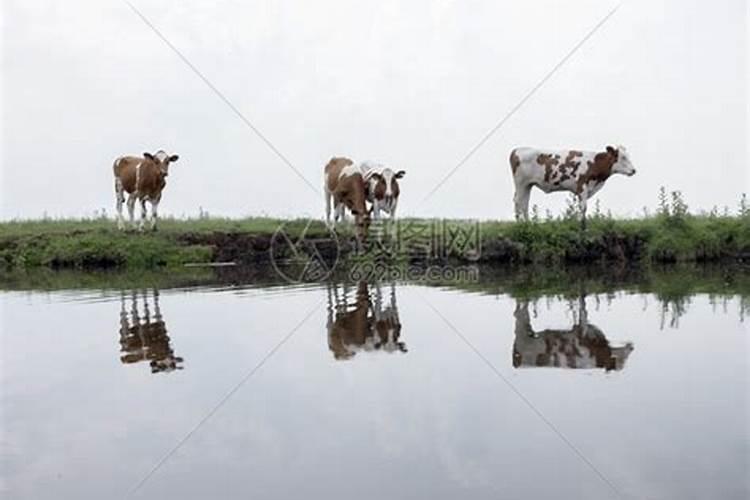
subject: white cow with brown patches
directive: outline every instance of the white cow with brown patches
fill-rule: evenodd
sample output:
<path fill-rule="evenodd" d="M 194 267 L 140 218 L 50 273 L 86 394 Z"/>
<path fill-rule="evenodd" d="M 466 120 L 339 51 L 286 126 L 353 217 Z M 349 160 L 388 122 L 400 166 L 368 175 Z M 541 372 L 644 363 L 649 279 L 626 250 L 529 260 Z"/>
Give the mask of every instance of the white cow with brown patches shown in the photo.
<path fill-rule="evenodd" d="M 528 208 L 531 188 L 535 186 L 547 193 L 559 191 L 570 191 L 578 196 L 583 225 L 585 226 L 585 220 L 587 201 L 602 188 L 607 179 L 613 174 L 634 175 L 635 170 L 624 147 L 607 146 L 605 151 L 597 152 L 570 150 L 548 150 L 532 148 L 516 148 L 511 152 L 510 161 L 515 187 L 515 213 L 517 220 L 528 220 Z"/>
<path fill-rule="evenodd" d="M 527 301 L 518 301 L 514 312 L 515 324 L 515 337 L 512 360 L 513 368 L 532 367 L 552 367 L 574 369 L 589 369 L 602 368 L 607 371 L 618 371 L 623 369 L 628 358 L 634 349 L 632 342 L 628 342 L 618 345 L 613 345 L 599 328 L 588 322 L 585 297 L 579 297 L 578 319 L 572 327 L 563 329 L 555 329 L 535 330 L 531 323 Z"/>
<path fill-rule="evenodd" d="M 360 166 L 366 185 L 366 194 L 367 200 L 371 203 L 374 220 L 380 219 L 380 212 L 383 211 L 390 215 L 391 220 L 395 219 L 400 192 L 400 188 L 398 180 L 405 176 L 405 170 L 396 171 L 379 163 L 365 161 Z"/>
<path fill-rule="evenodd" d="M 370 215 L 366 205 L 365 183 L 361 170 L 351 159 L 343 157 L 333 157 L 326 165 L 324 169 L 324 184 L 323 188 L 326 207 L 326 221 L 330 226 L 331 220 L 331 209 L 333 204 L 334 214 L 334 224 L 345 219 L 345 211 L 349 208 L 355 219 L 357 239 L 361 242 L 366 238 L 370 222 Z"/>
<path fill-rule="evenodd" d="M 179 159 L 179 155 L 169 155 L 161 149 L 155 154 L 143 153 L 143 157 L 125 156 L 116 159 L 113 166 L 118 218 L 118 229 L 125 229 L 122 208 L 125 199 L 125 193 L 129 194 L 127 202 L 130 222 L 135 228 L 134 215 L 135 201 L 140 199 L 141 207 L 141 219 L 138 229 L 143 231 L 147 216 L 146 201 L 151 203 L 152 212 L 151 229 L 155 230 L 158 216 L 157 211 L 168 174 L 169 165 Z"/>
<path fill-rule="evenodd" d="M 376 291 L 373 297 L 366 281 L 360 281 L 357 285 L 354 304 L 348 302 L 346 284 L 342 294 L 339 293 L 339 287 L 335 284 L 329 284 L 327 289 L 328 293 L 327 318 L 328 345 L 335 359 L 340 360 L 351 359 L 359 353 L 368 353 L 381 352 L 392 353 L 397 352 L 406 353 L 408 350 L 405 343 L 400 340 L 402 327 L 399 317 L 395 292 L 395 284 L 391 284 L 390 299 L 388 305 L 384 304 L 380 285 L 376 285 Z"/>

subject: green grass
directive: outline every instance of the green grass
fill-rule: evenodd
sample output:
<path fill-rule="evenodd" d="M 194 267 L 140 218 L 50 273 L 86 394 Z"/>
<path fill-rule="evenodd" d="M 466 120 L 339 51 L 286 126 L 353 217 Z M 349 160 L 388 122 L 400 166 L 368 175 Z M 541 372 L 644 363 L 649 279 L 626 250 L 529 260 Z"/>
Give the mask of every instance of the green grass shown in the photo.
<path fill-rule="evenodd" d="M 614 219 L 602 216 L 589 218 L 586 231 L 582 232 L 576 220 L 557 220 L 522 223 L 486 223 L 482 232 L 484 242 L 500 238 L 506 238 L 519 245 L 520 260 L 537 262 L 574 261 L 588 261 L 598 254 L 616 258 L 620 251 L 626 260 L 633 260 L 634 255 L 641 261 L 660 262 L 712 261 L 735 258 L 743 254 L 750 254 L 750 217 L 724 217 L 687 215 L 683 217 L 657 216 L 638 219 Z"/>
<path fill-rule="evenodd" d="M 173 236 L 188 232 L 205 233 L 218 232 L 242 232 L 266 234 L 271 234 L 282 224 L 286 224 L 293 231 L 301 231 L 309 219 L 295 219 L 283 220 L 275 218 L 259 217 L 236 219 L 212 217 L 212 218 L 179 219 L 169 218 L 160 218 L 156 234 L 160 236 Z M 35 236 L 40 234 L 53 235 L 80 232 L 95 232 L 124 234 L 116 229 L 116 225 L 113 220 L 104 218 L 88 218 L 84 219 L 59 219 L 19 220 L 0 222 L 0 238 L 5 237 Z M 314 224 L 314 229 L 324 231 L 323 221 Z M 123 233 L 128 235 L 139 234 L 131 229 Z M 149 230 L 143 234 L 152 234 Z"/>
<path fill-rule="evenodd" d="M 430 228 L 432 245 L 443 246 L 448 232 L 458 230 L 481 235 L 481 261 L 492 262 L 507 261 L 533 263 L 590 262 L 596 260 L 612 260 L 656 262 L 676 262 L 734 260 L 750 254 L 750 216 L 685 215 L 661 215 L 638 219 L 616 219 L 600 216 L 590 217 L 586 232 L 581 231 L 578 222 L 569 218 L 522 223 L 499 221 L 474 222 L 453 220 L 445 222 L 421 219 L 402 219 L 402 228 L 409 224 Z M 307 227 L 307 237 L 328 235 L 322 220 L 309 225 L 307 219 L 285 220 L 258 217 L 242 219 L 205 218 L 181 220 L 162 219 L 157 232 L 118 231 L 113 220 L 104 219 L 13 221 L 0 223 L 0 266 L 11 268 L 110 268 L 149 269 L 180 266 L 189 262 L 210 262 L 216 260 L 227 241 L 222 235 L 247 235 L 268 237 L 282 225 L 291 238 L 297 236 Z M 340 234 L 341 239 L 352 240 L 351 228 L 345 228 Z M 448 251 L 446 256 L 466 260 L 466 256 Z M 234 249 L 234 255 L 246 251 L 241 246 Z"/>
<path fill-rule="evenodd" d="M 229 219 L 220 218 L 179 220 L 167 218 L 160 220 L 158 230 L 139 232 L 133 230 L 119 231 L 112 220 L 98 218 L 94 219 L 56 219 L 12 221 L 0 223 L 0 266 L 25 268 L 43 266 L 55 268 L 105 268 L 120 267 L 134 269 L 150 269 L 168 266 L 178 266 L 188 263 L 207 263 L 214 259 L 215 248 L 209 244 L 191 244 L 184 241 L 186 236 L 190 235 L 199 237 L 216 233 L 244 233 L 262 235 L 270 235 L 283 223 L 290 234 L 299 234 L 308 222 L 304 219 L 283 221 L 267 218 Z M 325 234 L 324 226 L 321 221 L 309 228 L 308 235 Z"/>

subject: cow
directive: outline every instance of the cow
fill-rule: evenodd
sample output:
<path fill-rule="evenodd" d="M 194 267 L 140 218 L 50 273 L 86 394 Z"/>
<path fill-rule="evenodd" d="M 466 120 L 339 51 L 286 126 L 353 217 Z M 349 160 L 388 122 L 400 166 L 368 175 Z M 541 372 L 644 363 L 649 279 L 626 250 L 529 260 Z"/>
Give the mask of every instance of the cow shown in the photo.
<path fill-rule="evenodd" d="M 326 222 L 330 227 L 331 221 L 331 206 L 333 201 L 334 215 L 334 225 L 340 220 L 345 220 L 345 210 L 349 209 L 355 217 L 357 241 L 362 242 L 367 236 L 368 228 L 370 224 L 370 214 L 367 210 L 364 179 L 360 170 L 351 159 L 343 157 L 333 157 L 326 165 L 324 169 L 324 184 L 323 188 L 326 207 Z"/>
<path fill-rule="evenodd" d="M 581 225 L 585 229 L 587 201 L 602 188 L 607 179 L 614 174 L 622 174 L 630 177 L 636 172 L 624 147 L 607 146 L 603 152 L 587 152 L 575 150 L 545 150 L 533 148 L 514 148 L 510 155 L 510 163 L 515 186 L 515 215 L 517 220 L 528 220 L 528 209 L 531 187 L 536 186 L 544 192 L 569 191 L 578 197 L 581 216 Z"/>
<path fill-rule="evenodd" d="M 407 352 L 406 344 L 400 340 L 402 325 L 400 321 L 397 304 L 395 290 L 395 284 L 390 284 L 390 290 L 389 301 L 387 305 L 383 306 L 383 298 L 380 284 L 375 284 L 375 298 L 373 306 L 373 315 L 374 321 L 373 326 L 376 339 L 375 348 L 390 352 L 400 351 Z"/>
<path fill-rule="evenodd" d="M 336 360 L 349 360 L 361 352 L 408 352 L 405 343 L 399 340 L 401 333 L 401 326 L 396 305 L 395 286 L 392 286 L 390 304 L 383 309 L 381 294 L 378 287 L 374 305 L 367 281 L 360 281 L 357 286 L 354 304 L 348 304 L 346 289 L 344 289 L 343 296 L 339 298 L 338 287 L 332 284 L 328 286 L 327 328 L 329 349 Z"/>
<path fill-rule="evenodd" d="M 380 214 L 381 210 L 389 214 L 391 219 L 394 220 L 396 216 L 396 211 L 400 192 L 400 188 L 398 180 L 405 176 L 405 170 L 399 170 L 396 172 L 390 168 L 374 162 L 365 161 L 360 166 L 366 185 L 366 194 L 367 200 L 371 203 L 374 220 L 380 219 Z"/>
<path fill-rule="evenodd" d="M 622 370 L 628 357 L 633 350 L 633 344 L 628 342 L 621 346 L 613 347 L 600 329 L 588 321 L 584 297 L 579 297 L 579 319 L 570 329 L 548 329 L 536 332 L 531 325 L 528 308 L 528 302 L 524 301 L 517 302 L 514 314 L 515 322 L 515 340 L 513 346 L 512 364 L 514 368 L 529 367 L 551 367 L 575 369 L 587 369 L 602 368 L 606 371 Z"/>
<path fill-rule="evenodd" d="M 134 217 L 135 200 L 140 200 L 141 206 L 141 219 L 138 229 L 143 231 L 147 217 L 146 202 L 150 202 L 152 215 L 151 226 L 152 231 L 156 229 L 158 214 L 157 210 L 168 175 L 169 165 L 179 159 L 178 155 L 170 155 L 160 149 L 156 154 L 145 152 L 142 157 L 128 156 L 119 157 L 115 161 L 113 167 L 115 182 L 116 205 L 118 216 L 118 228 L 122 230 L 125 226 L 122 211 L 122 207 L 125 200 L 125 193 L 129 194 L 127 202 L 130 222 L 135 228 Z"/>
<path fill-rule="evenodd" d="M 154 316 L 151 317 L 148 298 L 145 293 L 142 298 L 143 304 L 143 316 L 139 313 L 140 309 L 136 291 L 132 292 L 130 316 L 126 310 L 124 292 L 121 296 L 120 329 L 121 363 L 126 364 L 136 363 L 148 360 L 152 373 L 169 372 L 182 369 L 183 358 L 175 356 L 171 346 L 165 323 L 161 314 L 158 291 L 156 289 L 153 294 Z"/>

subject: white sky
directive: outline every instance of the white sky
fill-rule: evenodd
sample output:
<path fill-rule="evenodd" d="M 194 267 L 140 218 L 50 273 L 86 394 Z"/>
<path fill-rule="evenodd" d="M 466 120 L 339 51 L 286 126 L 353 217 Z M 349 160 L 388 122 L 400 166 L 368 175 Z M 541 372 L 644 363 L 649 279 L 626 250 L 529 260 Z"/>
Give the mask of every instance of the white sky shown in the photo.
<path fill-rule="evenodd" d="M 691 208 L 736 207 L 741 192 L 749 191 L 748 156 L 747 6 L 745 1 L 625 0 L 618 12 L 431 198 L 422 204 L 425 195 L 617 2 L 600 0 L 438 1 L 195 2 L 134 0 L 134 5 L 318 188 L 324 163 L 334 154 L 380 161 L 408 171 L 402 182 L 401 215 L 504 218 L 512 217 L 512 184 L 507 157 L 513 146 L 601 148 L 607 144 L 626 144 L 639 174 L 632 178 L 614 177 L 598 195 L 604 208 L 621 215 L 638 215 L 644 205 L 654 208 L 659 186 L 682 190 Z M 2 1 L 2 151 L 0 217 L 84 216 L 102 208 L 113 214 L 112 161 L 119 155 L 160 149 L 179 154 L 160 208 L 162 214 L 196 215 L 200 206 L 214 215 L 323 216 L 323 198 L 305 184 L 121 1 Z M 533 192 L 532 202 L 559 211 L 566 197 Z"/>

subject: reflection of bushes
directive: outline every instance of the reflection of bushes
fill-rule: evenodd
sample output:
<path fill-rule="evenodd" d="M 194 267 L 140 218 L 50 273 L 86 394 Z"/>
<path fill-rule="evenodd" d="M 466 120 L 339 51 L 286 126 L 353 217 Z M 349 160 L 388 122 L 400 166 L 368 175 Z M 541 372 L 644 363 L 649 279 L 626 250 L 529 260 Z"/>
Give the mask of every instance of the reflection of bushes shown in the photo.
<path fill-rule="evenodd" d="M 653 295 L 659 303 L 663 314 L 663 324 L 675 326 L 690 304 L 690 297 L 696 294 L 708 295 L 714 307 L 726 307 L 728 301 L 739 300 L 739 309 L 742 320 L 750 311 L 750 266 L 733 265 L 728 266 L 693 264 L 683 264 L 664 266 L 615 266 L 607 265 L 567 266 L 495 266 L 483 265 L 478 267 L 478 278 L 474 275 L 466 281 L 460 281 L 462 274 L 457 274 L 449 281 L 437 281 L 419 280 L 420 285 L 449 287 L 469 292 L 498 295 L 503 294 L 535 304 L 539 299 L 569 301 L 573 310 L 573 301 L 582 295 L 590 295 L 595 308 L 602 301 L 610 302 L 621 294 L 637 293 Z M 273 287 L 287 285 L 271 267 L 240 266 L 232 268 L 181 268 L 157 271 L 144 270 L 83 272 L 79 271 L 54 271 L 47 269 L 0 271 L 0 290 L 40 290 L 73 289 L 110 290 L 151 288 L 165 289 L 200 285 L 245 284 L 260 287 Z M 349 267 L 339 265 L 329 279 L 336 282 L 351 280 Z"/>
<path fill-rule="evenodd" d="M 737 265 L 728 266 L 689 264 L 664 266 L 573 266 L 525 266 L 513 269 L 485 266 L 480 268 L 480 280 L 474 283 L 439 283 L 472 292 L 492 294 L 505 294 L 515 298 L 530 301 L 534 304 L 541 298 L 570 301 L 582 295 L 591 295 L 596 307 L 602 299 L 609 302 L 622 293 L 653 294 L 658 301 L 662 312 L 662 325 L 677 326 L 680 318 L 688 309 L 693 295 L 705 294 L 715 303 L 738 299 L 741 319 L 750 311 L 750 267 Z"/>
<path fill-rule="evenodd" d="M 691 301 L 691 297 L 686 296 L 671 299 L 660 297 L 659 298 L 661 305 L 661 315 L 660 328 L 663 329 L 666 323 L 667 318 L 669 318 L 669 324 L 670 328 L 675 328 L 679 327 L 679 319 L 686 313 Z"/>

